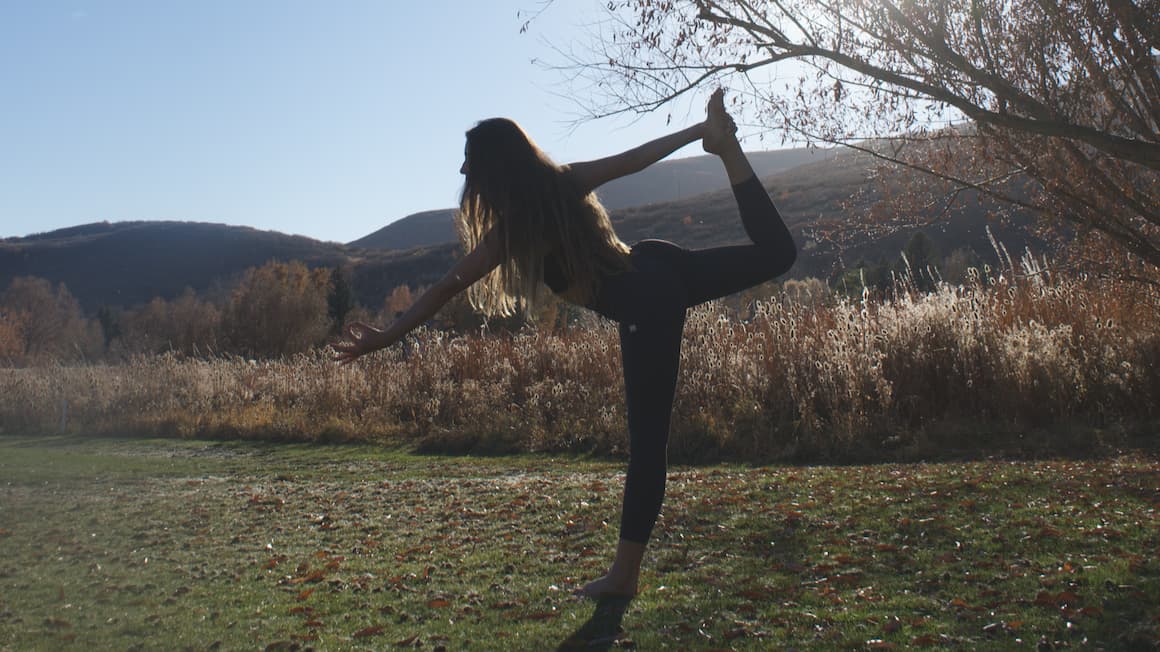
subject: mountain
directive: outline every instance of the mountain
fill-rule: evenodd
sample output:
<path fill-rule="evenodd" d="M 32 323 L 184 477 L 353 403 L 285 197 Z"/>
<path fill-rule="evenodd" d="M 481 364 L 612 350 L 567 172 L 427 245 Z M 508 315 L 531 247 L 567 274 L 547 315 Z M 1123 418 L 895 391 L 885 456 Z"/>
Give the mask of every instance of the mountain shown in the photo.
<path fill-rule="evenodd" d="M 403 250 L 455 241 L 457 237 L 454 224 L 455 209 L 449 208 L 411 214 L 349 244 L 353 247 L 388 250 Z"/>
<path fill-rule="evenodd" d="M 311 266 L 346 266 L 358 270 L 354 289 L 361 299 L 380 303 L 384 294 L 401 283 L 431 283 L 449 267 L 457 248 L 451 245 L 401 252 L 379 252 L 354 250 L 344 245 L 244 227 L 190 222 L 100 222 L 19 238 L 0 239 L 0 290 L 15 276 L 37 276 L 65 285 L 89 313 L 103 306 L 132 306 L 146 302 L 154 297 L 173 298 L 189 286 L 201 294 L 222 287 L 247 269 L 274 260 L 299 260 Z"/>
<path fill-rule="evenodd" d="M 800 256 L 789 276 L 830 278 L 835 272 L 862 261 L 894 261 L 918 228 L 881 228 L 877 236 L 862 235 L 835 242 L 827 235 L 862 219 L 879 200 L 878 187 L 870 178 L 877 160 L 864 153 L 845 151 L 761 178 L 799 246 Z M 615 230 L 627 243 L 647 238 L 666 239 L 691 249 L 748 242 L 730 190 L 724 188 L 680 201 L 632 207 L 611 213 Z M 1030 219 L 1016 215 L 1007 220 L 992 219 L 998 207 L 986 201 L 980 201 L 974 192 L 961 195 L 963 207 L 942 220 L 931 211 L 905 216 L 908 220 L 931 222 L 929 227 L 922 229 L 943 255 L 965 248 L 987 257 L 993 251 L 986 228 L 1016 256 L 1028 245 L 1041 252 L 1043 243 L 1029 238 L 1026 227 Z"/>
<path fill-rule="evenodd" d="M 339 262 L 344 256 L 342 246 L 274 232 L 215 224 L 168 222 L 128 222 L 91 224 L 22 238 L 10 238 L 0 243 L 0 280 L 19 275 L 33 275 L 64 283 L 87 311 L 103 305 L 130 305 L 146 301 L 155 296 L 171 297 L 187 286 L 203 291 L 217 280 L 224 280 L 249 267 L 260 265 L 270 259 L 301 260 L 310 264 L 327 265 Z"/>
<path fill-rule="evenodd" d="M 243 270 L 274 260 L 300 260 L 310 265 L 349 268 L 357 301 L 372 308 L 381 305 L 385 296 L 398 285 L 428 285 L 441 277 L 461 252 L 455 241 L 397 250 L 339 244 L 242 227 L 186 222 L 95 223 L 26 237 L 0 240 L 0 290 L 15 276 L 33 275 L 66 285 L 88 312 L 103 306 L 134 306 L 157 296 L 171 299 L 188 287 L 217 298 Z M 829 276 L 860 261 L 896 260 L 915 228 L 885 229 L 882 237 L 853 239 L 840 248 L 825 237 L 863 213 L 877 201 L 875 185 L 868 182 L 874 161 L 865 155 L 850 152 L 813 154 L 809 162 L 762 177 L 802 251 L 791 277 Z M 747 241 L 729 188 L 721 188 L 671 201 L 655 202 L 612 210 L 614 228 L 627 243 L 647 238 L 667 239 L 694 249 Z M 942 255 L 964 247 L 990 257 L 987 227 L 1016 255 L 1030 242 L 1023 229 L 990 219 L 995 207 L 973 200 L 953 218 L 937 219 L 925 232 Z M 410 221 L 414 226 L 450 224 L 449 212 L 431 211 Z M 688 170 L 699 170 L 700 160 L 673 161 Z M 637 177 L 650 184 L 662 176 Z M 654 191 L 642 191 L 636 196 L 656 196 Z M 685 188 L 697 185 L 682 181 Z"/>
<path fill-rule="evenodd" d="M 639 172 L 610 182 L 596 191 L 603 205 L 610 211 L 635 206 L 680 201 L 711 191 L 727 188 L 729 183 L 719 160 L 716 156 L 703 155 L 686 158 L 662 161 Z M 455 209 L 449 208 L 410 214 L 350 244 L 357 247 L 394 250 L 452 242 L 457 239 L 453 219 Z M 832 151 L 803 148 L 748 153 L 749 161 L 760 178 L 804 164 L 827 159 L 833 155 Z"/>

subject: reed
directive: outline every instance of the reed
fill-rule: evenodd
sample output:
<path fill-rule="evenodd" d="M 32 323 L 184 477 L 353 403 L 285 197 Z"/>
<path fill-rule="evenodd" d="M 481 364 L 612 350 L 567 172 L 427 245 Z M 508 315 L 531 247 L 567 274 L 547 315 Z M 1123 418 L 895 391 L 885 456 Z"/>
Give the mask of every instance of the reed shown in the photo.
<path fill-rule="evenodd" d="M 984 444 L 1010 451 L 1031 432 L 1104 432 L 1154 423 L 1160 403 L 1160 297 L 1155 289 L 1138 285 L 1054 274 L 1032 259 L 1000 268 L 974 270 L 964 285 L 938 284 L 933 292 L 920 292 L 904 275 L 887 298 L 827 296 L 795 292 L 751 304 L 742 314 L 715 303 L 689 313 L 670 450 L 673 459 L 830 459 L 921 455 Z M 625 448 L 624 403 L 616 331 L 610 324 L 595 322 L 580 328 L 458 335 L 420 329 L 403 344 L 349 367 L 334 366 L 325 350 L 268 361 L 229 357 L 202 359 L 171 354 L 135 357 L 126 363 L 0 369 L 0 428 L 7 433 L 127 434 L 323 441 L 407 441 L 425 450 L 453 452 L 564 451 L 618 454 Z"/>

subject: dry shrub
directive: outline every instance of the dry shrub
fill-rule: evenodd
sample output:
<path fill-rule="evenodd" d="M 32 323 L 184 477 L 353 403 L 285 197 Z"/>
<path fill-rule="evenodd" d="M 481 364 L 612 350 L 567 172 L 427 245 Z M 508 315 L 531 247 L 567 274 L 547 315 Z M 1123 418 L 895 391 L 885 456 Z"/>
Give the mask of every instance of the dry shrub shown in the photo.
<path fill-rule="evenodd" d="M 84 317 L 80 305 L 64 284 L 59 284 L 55 287 L 48 281 L 36 276 L 13 277 L 0 294 L 0 360 L 12 364 L 42 364 L 57 360 L 75 360 L 92 359 L 100 355 L 104 343 L 100 326 Z"/>
<path fill-rule="evenodd" d="M 324 268 L 310 269 L 300 262 L 294 261 L 287 263 L 271 262 L 261 267 L 249 269 L 235 289 L 221 317 L 221 325 L 232 350 L 258 357 L 279 357 L 307 351 L 320 345 L 330 331 L 329 302 L 330 272 Z"/>
<path fill-rule="evenodd" d="M 202 299 L 191 289 L 187 288 L 180 296 L 171 301 L 158 297 L 137 309 L 125 311 L 119 316 L 121 334 L 113 350 L 122 350 L 126 355 L 163 353 L 171 351 L 185 355 L 196 355 L 221 350 L 221 311 L 210 302 Z"/>
<path fill-rule="evenodd" d="M 966 284 L 920 293 L 903 283 L 889 299 L 831 297 L 800 302 L 786 296 L 756 303 L 743 320 L 716 304 L 692 310 L 688 319 L 670 451 L 679 460 L 882 457 L 885 443 L 909 444 L 914 454 L 932 453 L 930 446 L 974 446 L 967 433 L 994 440 L 1036 429 L 1120 426 L 1154 422 L 1160 397 L 1160 336 L 1155 320 L 1160 301 L 1154 288 L 1080 278 L 1059 278 L 1025 261 L 1024 269 L 976 270 Z M 77 432 L 318 440 L 407 439 L 428 450 L 491 452 L 523 450 L 622 452 L 625 445 L 623 389 L 616 330 L 600 321 L 584 328 L 527 330 L 459 336 L 422 328 L 400 345 L 351 366 L 337 367 L 322 350 L 260 363 L 239 358 L 193 359 L 173 354 L 135 358 L 125 365 L 0 369 L 0 422 L 5 432 L 53 432 L 61 427 L 62 401 L 68 400 L 68 429 Z"/>

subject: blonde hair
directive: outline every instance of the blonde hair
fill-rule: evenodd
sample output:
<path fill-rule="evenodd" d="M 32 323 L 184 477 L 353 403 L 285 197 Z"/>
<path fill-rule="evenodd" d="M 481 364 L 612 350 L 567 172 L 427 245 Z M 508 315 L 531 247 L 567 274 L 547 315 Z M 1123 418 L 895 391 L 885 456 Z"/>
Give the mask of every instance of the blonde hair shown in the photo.
<path fill-rule="evenodd" d="M 466 179 L 455 224 L 466 249 L 472 250 L 491 232 L 502 249 L 503 263 L 467 290 L 471 306 L 489 316 L 505 316 L 536 305 L 541 298 L 545 257 L 553 256 L 568 284 L 568 299 L 585 305 L 596 297 L 601 276 L 627 270 L 629 248 L 616 236 L 607 213 L 593 193 L 583 193 L 569 175 L 566 167 L 557 166 L 537 147 L 515 122 L 500 117 L 482 121 L 467 132 L 466 159 Z"/>

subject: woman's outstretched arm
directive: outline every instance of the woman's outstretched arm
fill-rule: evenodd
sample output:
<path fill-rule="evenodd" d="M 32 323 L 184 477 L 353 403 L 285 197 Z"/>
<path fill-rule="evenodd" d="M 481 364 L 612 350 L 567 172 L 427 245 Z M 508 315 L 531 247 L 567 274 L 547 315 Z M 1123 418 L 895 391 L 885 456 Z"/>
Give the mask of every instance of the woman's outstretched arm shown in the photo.
<path fill-rule="evenodd" d="M 705 123 L 699 123 L 676 132 L 656 139 L 619 154 L 595 160 L 573 163 L 568 166 L 572 177 L 585 193 L 590 192 L 608 181 L 640 171 L 667 156 L 683 146 L 701 139 L 704 133 Z"/>
<path fill-rule="evenodd" d="M 478 246 L 456 263 L 448 273 L 425 292 L 400 316 L 387 329 L 379 329 L 361 322 L 353 322 L 345 328 L 343 340 L 331 345 L 335 352 L 334 360 L 346 365 L 363 355 L 389 346 L 400 340 L 404 335 L 433 317 L 438 310 L 460 292 L 474 283 L 499 265 L 502 257 L 499 243 L 489 234 L 480 241 Z"/>

